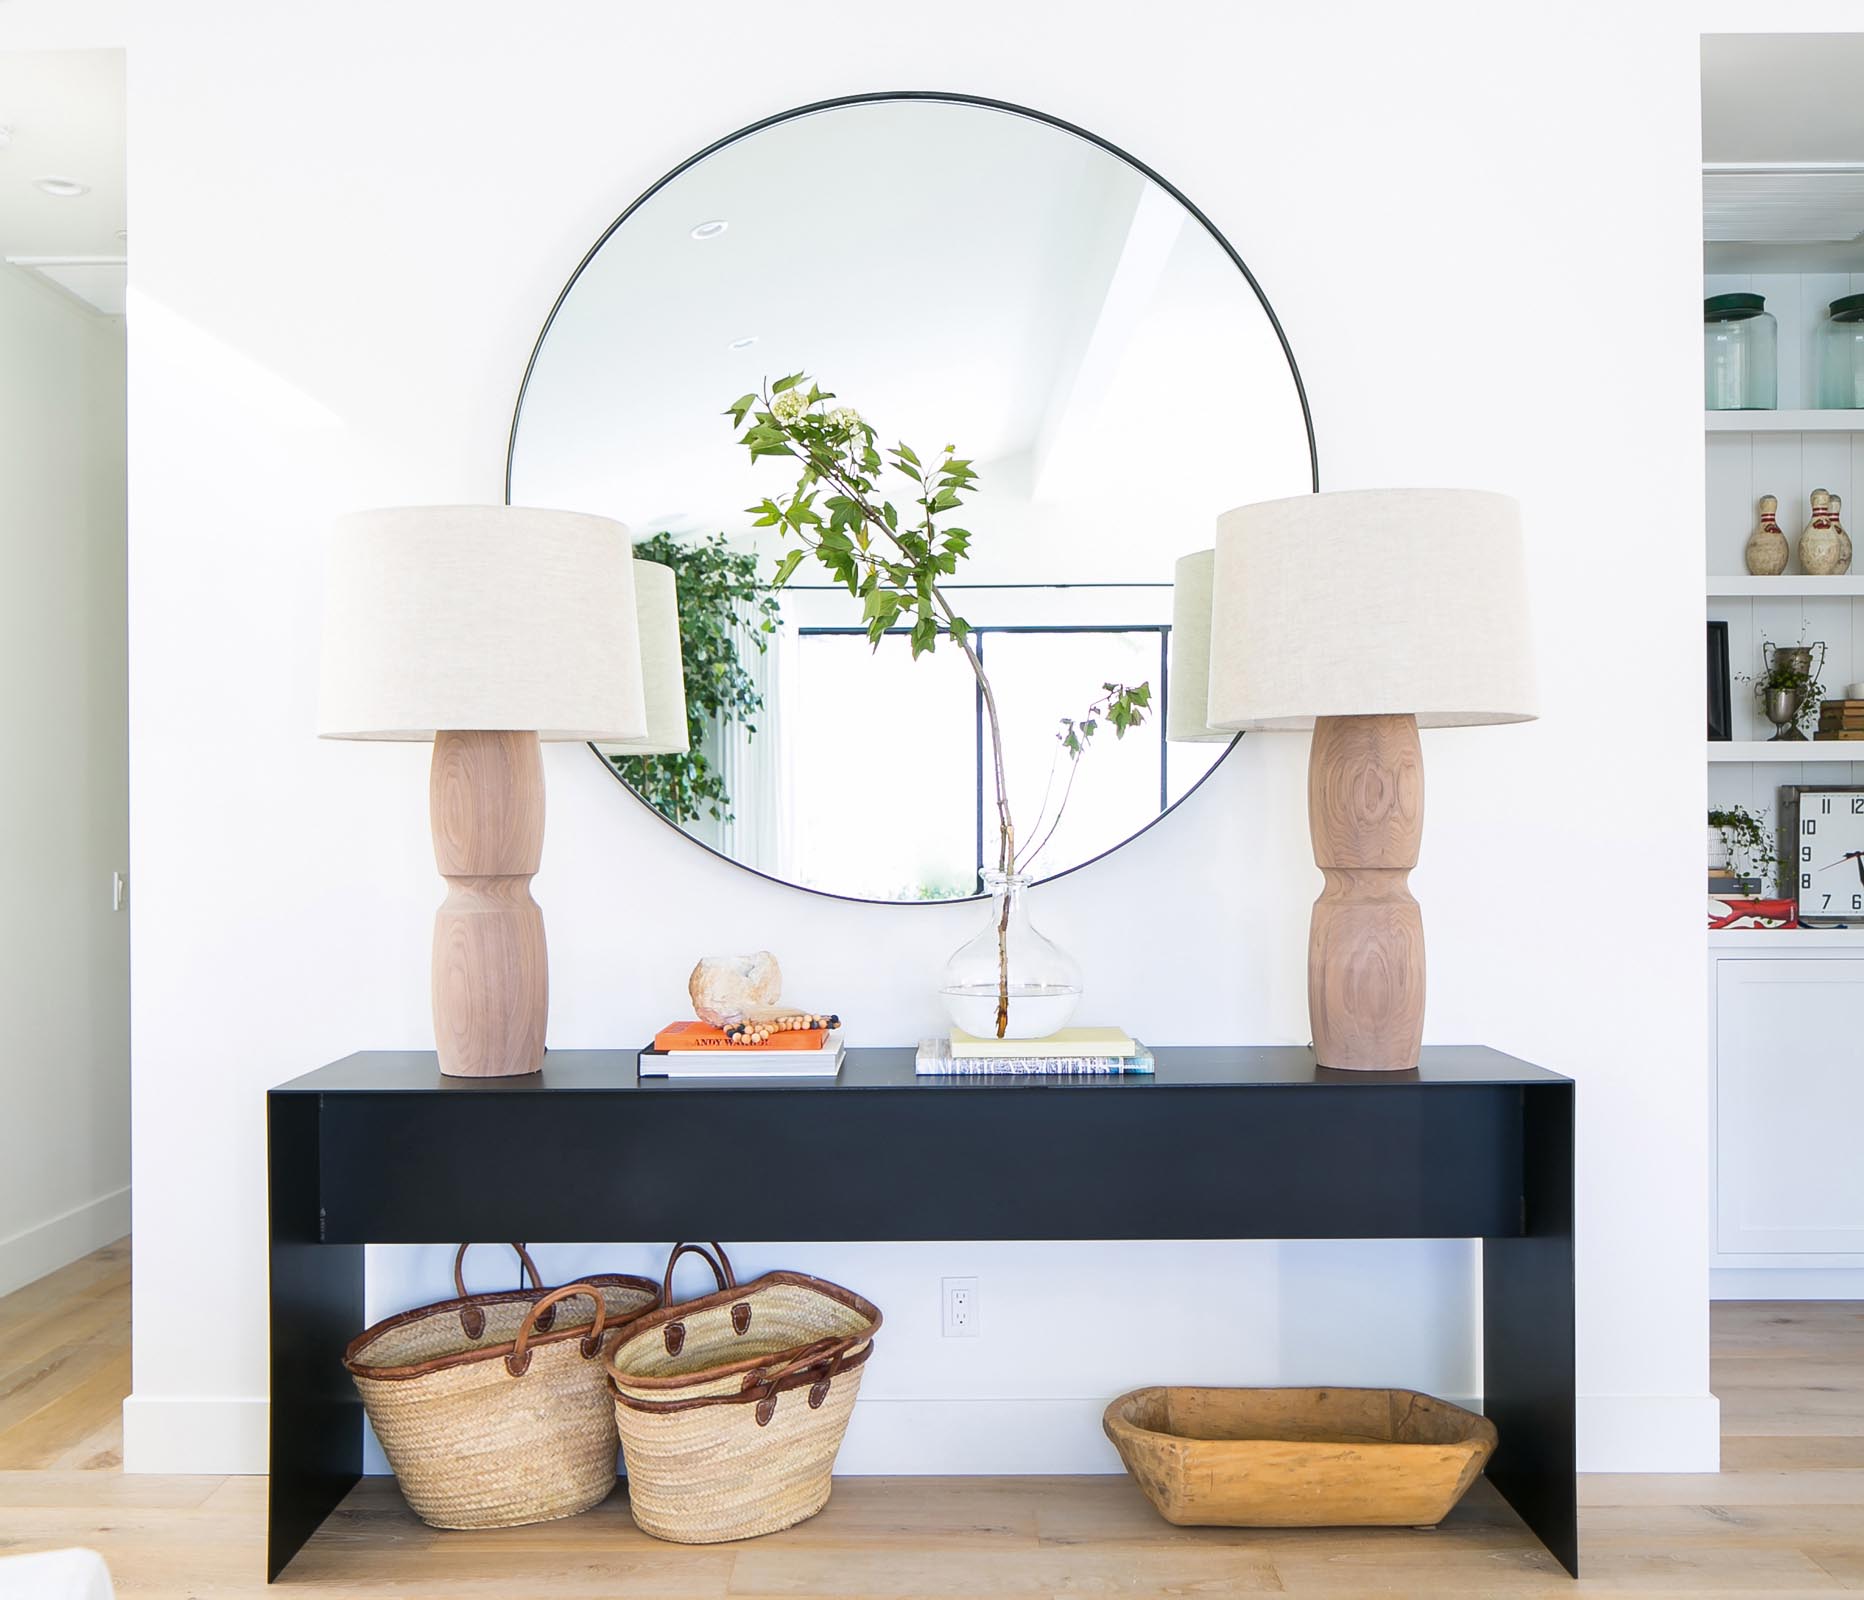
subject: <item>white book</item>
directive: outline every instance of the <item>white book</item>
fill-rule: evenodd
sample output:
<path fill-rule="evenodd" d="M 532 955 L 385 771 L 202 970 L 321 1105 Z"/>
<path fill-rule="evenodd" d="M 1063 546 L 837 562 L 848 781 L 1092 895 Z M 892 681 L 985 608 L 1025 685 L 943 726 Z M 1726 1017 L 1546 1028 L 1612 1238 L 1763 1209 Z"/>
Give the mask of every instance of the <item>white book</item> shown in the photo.
<path fill-rule="evenodd" d="M 920 1041 L 915 1060 L 915 1073 L 922 1076 L 1035 1076 L 1039 1075 L 1106 1076 L 1129 1074 L 1152 1074 L 1155 1066 L 1151 1051 L 1136 1043 L 1131 1055 L 1055 1056 L 1004 1056 L 970 1057 L 953 1055 L 949 1038 L 937 1037 Z"/>
<path fill-rule="evenodd" d="M 668 1052 L 644 1050 L 639 1054 L 639 1075 L 645 1077 L 712 1079 L 812 1078 L 837 1076 L 846 1054 L 841 1030 L 832 1030 L 820 1050 L 791 1050 L 735 1049 L 730 1047 Z"/>

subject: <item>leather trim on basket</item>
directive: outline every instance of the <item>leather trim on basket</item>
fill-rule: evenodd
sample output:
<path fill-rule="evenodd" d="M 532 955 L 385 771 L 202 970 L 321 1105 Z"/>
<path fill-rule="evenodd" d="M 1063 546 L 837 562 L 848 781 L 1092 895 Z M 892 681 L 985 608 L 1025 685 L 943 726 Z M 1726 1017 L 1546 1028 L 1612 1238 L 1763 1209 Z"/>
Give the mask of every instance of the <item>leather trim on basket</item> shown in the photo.
<path fill-rule="evenodd" d="M 625 1346 L 697 1311 L 752 1300 L 759 1290 L 778 1285 L 806 1287 L 856 1312 L 868 1322 L 858 1337 L 870 1339 L 882 1324 L 882 1312 L 865 1298 L 841 1286 L 805 1274 L 775 1270 L 750 1283 L 649 1312 L 627 1322 L 623 1334 L 610 1349 L 609 1362 L 612 1376 L 615 1360 Z M 630 1387 L 642 1389 L 680 1389 L 739 1373 L 757 1370 L 772 1365 L 771 1355 L 741 1358 L 710 1367 L 662 1376 L 623 1374 Z"/>
<path fill-rule="evenodd" d="M 683 1321 L 677 1321 L 666 1324 L 663 1330 L 664 1342 L 667 1353 L 671 1356 L 677 1357 L 683 1348 L 685 1339 L 685 1327 Z"/>
<path fill-rule="evenodd" d="M 637 1398 L 618 1389 L 612 1367 L 609 1373 L 610 1388 L 617 1403 L 635 1411 L 652 1414 L 670 1414 L 722 1405 L 739 1405 L 755 1401 L 761 1410 L 765 1400 L 774 1401 L 774 1395 L 805 1387 L 811 1388 L 811 1408 L 816 1410 L 827 1397 L 833 1378 L 820 1376 L 821 1362 L 816 1362 L 785 1377 L 777 1383 L 773 1394 L 766 1385 L 752 1384 L 738 1392 L 676 1400 L 656 1400 Z M 850 1355 L 835 1368 L 834 1378 L 855 1371 L 865 1364 L 874 1349 L 870 1338 L 856 1353 Z M 767 1357 L 752 1365 L 772 1366 L 779 1358 Z M 812 1398 L 815 1388 L 822 1389 L 822 1401 Z M 647 1381 L 630 1378 L 631 1384 Z"/>
<path fill-rule="evenodd" d="M 752 1306 L 747 1302 L 741 1302 L 732 1306 L 731 1321 L 735 1333 L 741 1336 L 748 1331 L 752 1317 Z"/>
<path fill-rule="evenodd" d="M 527 1289 L 472 1295 L 465 1300 L 453 1299 L 405 1311 L 380 1321 L 355 1337 L 343 1351 L 343 1365 L 353 1376 L 381 1381 L 398 1381 L 418 1378 L 448 1368 L 512 1355 L 516 1339 L 415 1363 L 383 1366 L 358 1360 L 369 1345 L 386 1333 L 412 1322 L 490 1305 L 531 1304 L 544 1297 L 542 1293 Z M 605 1274 L 579 1280 L 600 1290 L 634 1289 L 648 1296 L 641 1313 L 619 1313 L 609 1320 L 604 1332 L 604 1344 L 610 1331 L 630 1331 L 641 1316 L 653 1314 L 659 1307 L 660 1283 L 635 1275 Z M 540 1315 L 528 1344 L 531 1348 L 572 1338 L 586 1339 L 594 1320 L 593 1313 L 564 1327 L 554 1327 L 555 1304 Z M 541 1331 L 547 1317 L 554 1323 L 549 1332 Z"/>

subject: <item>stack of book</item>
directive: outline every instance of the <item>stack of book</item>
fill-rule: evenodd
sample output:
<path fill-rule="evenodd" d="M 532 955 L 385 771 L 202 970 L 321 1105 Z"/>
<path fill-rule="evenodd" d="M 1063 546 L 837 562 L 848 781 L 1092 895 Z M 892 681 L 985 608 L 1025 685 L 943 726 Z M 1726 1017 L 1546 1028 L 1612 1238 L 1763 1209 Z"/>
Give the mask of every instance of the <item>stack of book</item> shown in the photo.
<path fill-rule="evenodd" d="M 930 1076 L 999 1075 L 1111 1075 L 1125 1073 L 1151 1073 L 1154 1069 L 1153 1053 L 1117 1028 L 1067 1028 L 1042 1039 L 984 1039 L 953 1028 L 950 1036 L 922 1040 L 917 1050 L 916 1074 Z"/>
<path fill-rule="evenodd" d="M 1824 741 L 1864 741 L 1864 699 L 1828 699 L 1821 701 L 1816 739 Z"/>
<path fill-rule="evenodd" d="M 1752 898 L 1759 895 L 1762 881 L 1756 876 L 1742 876 L 1735 874 L 1731 868 L 1711 866 L 1708 870 L 1708 894 L 1711 899 L 1723 901 Z"/>
<path fill-rule="evenodd" d="M 845 1054 L 841 1029 L 810 1029 L 775 1033 L 762 1043 L 753 1045 L 732 1043 L 721 1030 L 696 1020 L 677 1022 L 660 1030 L 651 1044 L 639 1053 L 639 1072 L 642 1077 L 697 1078 L 763 1078 L 836 1077 Z"/>

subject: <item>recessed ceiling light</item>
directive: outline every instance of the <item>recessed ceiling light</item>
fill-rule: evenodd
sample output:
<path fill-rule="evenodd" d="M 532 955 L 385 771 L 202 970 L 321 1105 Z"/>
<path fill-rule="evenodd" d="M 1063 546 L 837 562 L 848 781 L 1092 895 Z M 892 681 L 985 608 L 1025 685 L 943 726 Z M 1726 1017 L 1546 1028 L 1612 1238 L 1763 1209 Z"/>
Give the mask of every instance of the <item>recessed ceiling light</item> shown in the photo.
<path fill-rule="evenodd" d="M 732 351 L 738 351 L 747 349 L 757 344 L 759 335 L 750 335 L 730 341 L 727 348 Z"/>
<path fill-rule="evenodd" d="M 68 177 L 56 176 L 44 176 L 34 180 L 36 187 L 46 194 L 54 197 L 67 198 L 82 196 L 88 192 L 88 185 Z"/>
<path fill-rule="evenodd" d="M 695 240 L 702 241 L 715 238 L 723 234 L 729 226 L 728 221 L 721 219 L 715 219 L 699 223 L 690 230 L 690 237 Z"/>

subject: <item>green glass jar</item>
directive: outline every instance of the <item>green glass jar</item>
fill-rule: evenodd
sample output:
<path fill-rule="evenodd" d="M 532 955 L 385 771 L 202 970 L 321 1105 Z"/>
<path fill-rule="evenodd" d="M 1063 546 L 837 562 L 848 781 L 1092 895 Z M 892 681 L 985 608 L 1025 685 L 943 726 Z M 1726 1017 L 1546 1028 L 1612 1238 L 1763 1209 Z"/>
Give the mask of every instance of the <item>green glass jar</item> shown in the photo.
<path fill-rule="evenodd" d="M 1705 298 L 1705 406 L 1709 411 L 1771 410 L 1777 407 L 1777 332 L 1775 318 L 1765 311 L 1764 296 L 1750 293 L 1728 293 Z"/>
<path fill-rule="evenodd" d="M 1864 292 L 1843 297 L 1830 303 L 1828 319 L 1819 330 L 1819 379 L 1818 406 L 1823 409 L 1864 409 Z"/>

